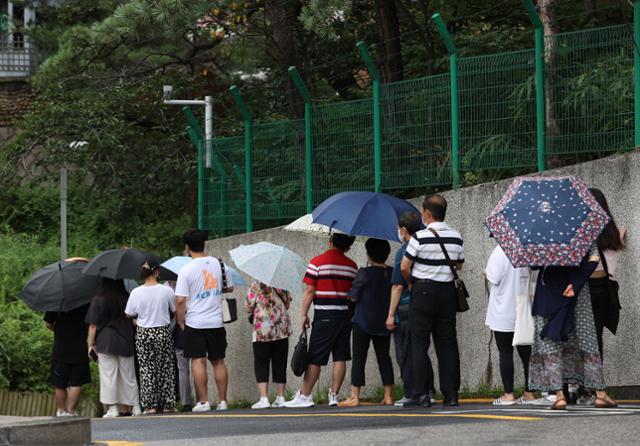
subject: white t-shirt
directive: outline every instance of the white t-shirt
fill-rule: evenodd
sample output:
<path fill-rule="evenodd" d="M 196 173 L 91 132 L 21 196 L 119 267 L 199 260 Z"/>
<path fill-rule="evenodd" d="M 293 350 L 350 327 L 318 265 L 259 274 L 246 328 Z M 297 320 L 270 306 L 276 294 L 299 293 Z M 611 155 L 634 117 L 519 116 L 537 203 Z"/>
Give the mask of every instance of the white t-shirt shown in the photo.
<path fill-rule="evenodd" d="M 223 320 L 221 300 L 222 296 L 222 273 L 218 259 L 211 257 L 195 258 L 180 270 L 177 281 L 175 295 L 187 297 L 185 324 L 192 328 L 201 329 L 223 327 Z M 226 278 L 228 287 L 234 286 L 225 264 Z"/>
<path fill-rule="evenodd" d="M 175 312 L 176 308 L 175 296 L 171 287 L 159 284 L 152 286 L 140 286 L 133 289 L 129 297 L 125 311 L 127 315 L 132 317 L 137 316 L 137 325 L 144 328 L 149 328 L 166 326 L 170 324 L 171 318 L 170 312 Z"/>
<path fill-rule="evenodd" d="M 500 246 L 496 246 L 488 261 L 485 273 L 491 285 L 490 295 L 485 324 L 493 331 L 512 332 L 515 330 L 516 313 L 516 295 L 526 292 L 530 272 L 528 268 L 514 268 L 506 255 Z"/>

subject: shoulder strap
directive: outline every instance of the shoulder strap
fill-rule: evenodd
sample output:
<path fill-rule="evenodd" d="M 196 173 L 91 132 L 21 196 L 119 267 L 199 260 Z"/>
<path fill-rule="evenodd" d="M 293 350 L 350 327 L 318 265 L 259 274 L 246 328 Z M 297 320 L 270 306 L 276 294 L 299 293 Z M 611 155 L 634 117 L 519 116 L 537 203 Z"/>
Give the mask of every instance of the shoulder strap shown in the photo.
<path fill-rule="evenodd" d="M 219 262 L 221 270 L 222 280 L 222 289 L 224 290 L 228 288 L 227 284 L 226 269 L 224 263 L 221 259 L 222 258 L 217 258 L 217 259 Z"/>
<path fill-rule="evenodd" d="M 609 271 L 607 263 L 606 258 L 603 251 L 598 247 L 598 251 L 601 263 L 602 263 L 604 270 L 608 278 L 612 277 Z"/>
<path fill-rule="evenodd" d="M 432 232 L 441 248 L 442 251 L 447 261 L 455 280 L 459 280 L 459 277 L 456 270 L 444 245 L 440 237 L 434 229 L 430 228 L 428 228 L 430 232 Z"/>

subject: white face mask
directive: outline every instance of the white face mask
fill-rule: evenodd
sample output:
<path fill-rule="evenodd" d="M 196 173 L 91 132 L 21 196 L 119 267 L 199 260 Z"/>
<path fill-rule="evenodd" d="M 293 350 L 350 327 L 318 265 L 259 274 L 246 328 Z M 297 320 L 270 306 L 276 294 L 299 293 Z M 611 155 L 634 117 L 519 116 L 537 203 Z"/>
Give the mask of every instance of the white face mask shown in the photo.
<path fill-rule="evenodd" d="M 422 222 L 425 227 L 429 226 L 428 225 L 427 221 L 426 223 L 423 217 L 422 219 Z"/>
<path fill-rule="evenodd" d="M 400 229 L 397 230 L 398 239 L 402 244 L 405 241 L 403 235 L 402 230 Z"/>

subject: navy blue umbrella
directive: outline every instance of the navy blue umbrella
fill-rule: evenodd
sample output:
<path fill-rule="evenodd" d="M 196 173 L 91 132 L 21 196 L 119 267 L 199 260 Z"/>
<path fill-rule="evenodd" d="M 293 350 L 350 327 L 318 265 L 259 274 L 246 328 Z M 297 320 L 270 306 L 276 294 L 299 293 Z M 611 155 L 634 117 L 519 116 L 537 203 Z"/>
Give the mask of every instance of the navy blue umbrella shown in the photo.
<path fill-rule="evenodd" d="M 578 266 L 609 221 L 609 217 L 596 201 L 584 182 L 578 177 L 563 176 L 565 177 L 522 177 L 514 180 L 498 205 L 486 220 L 486 225 L 515 267 L 538 266 Z"/>
<path fill-rule="evenodd" d="M 398 216 L 406 212 L 420 213 L 413 205 L 405 200 L 382 193 L 368 192 L 341 192 L 330 197 L 320 204 L 312 213 L 314 223 L 322 224 L 354 236 L 363 236 L 398 242 L 397 227 Z"/>

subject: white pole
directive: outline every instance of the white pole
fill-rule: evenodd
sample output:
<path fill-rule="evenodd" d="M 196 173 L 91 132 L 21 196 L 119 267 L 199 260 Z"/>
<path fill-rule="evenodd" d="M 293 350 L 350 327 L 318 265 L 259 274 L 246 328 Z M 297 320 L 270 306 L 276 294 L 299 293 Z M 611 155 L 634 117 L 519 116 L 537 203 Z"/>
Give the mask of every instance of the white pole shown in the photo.
<path fill-rule="evenodd" d="M 60 238 L 61 260 L 65 260 L 67 257 L 67 169 L 66 164 L 60 169 L 60 232 L 61 230 Z"/>
<path fill-rule="evenodd" d="M 206 168 L 211 168 L 212 160 L 212 147 L 211 147 L 213 136 L 213 98 L 210 96 L 205 96 L 205 136 L 206 140 L 205 151 L 205 164 Z"/>

